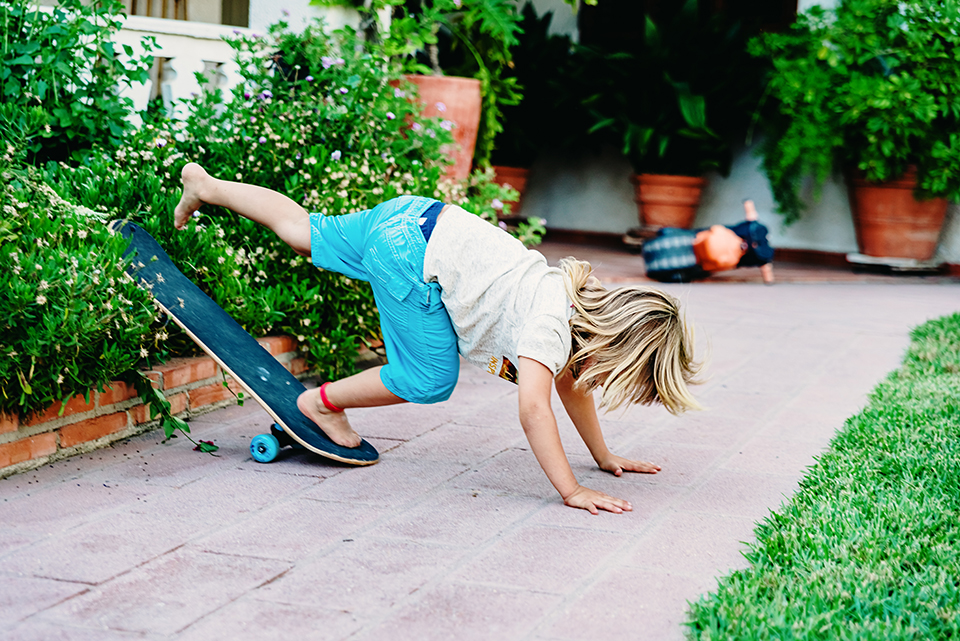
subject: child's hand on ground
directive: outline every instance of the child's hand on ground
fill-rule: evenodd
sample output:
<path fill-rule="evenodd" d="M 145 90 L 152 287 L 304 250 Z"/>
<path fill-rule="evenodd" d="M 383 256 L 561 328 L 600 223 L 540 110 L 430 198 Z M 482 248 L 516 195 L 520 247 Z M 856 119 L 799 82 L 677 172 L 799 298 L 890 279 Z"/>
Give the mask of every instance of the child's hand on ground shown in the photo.
<path fill-rule="evenodd" d="M 630 460 L 616 455 L 611 454 L 606 458 L 598 463 L 599 467 L 604 470 L 612 473 L 616 476 L 621 476 L 623 471 L 651 474 L 655 474 L 662 469 L 661 467 L 650 462 Z"/>
<path fill-rule="evenodd" d="M 624 500 L 609 496 L 601 492 L 578 485 L 576 489 L 563 500 L 566 506 L 589 510 L 592 514 L 597 515 L 600 509 L 606 510 L 615 513 L 619 513 L 632 510 L 632 505 L 628 502 Z"/>

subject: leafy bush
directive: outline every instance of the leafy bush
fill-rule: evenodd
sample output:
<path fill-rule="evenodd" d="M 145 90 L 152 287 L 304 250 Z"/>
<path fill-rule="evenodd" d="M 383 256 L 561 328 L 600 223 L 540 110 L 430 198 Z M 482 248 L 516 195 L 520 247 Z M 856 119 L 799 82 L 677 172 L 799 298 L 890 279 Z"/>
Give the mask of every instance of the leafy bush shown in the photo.
<path fill-rule="evenodd" d="M 0 172 L 0 206 L 2 213 L 0 236 L 4 249 L 0 254 L 0 377 L 0 412 L 26 417 L 49 406 L 54 401 L 66 399 L 113 380 L 116 375 L 136 366 L 163 337 L 162 329 L 155 334 L 149 329 L 158 316 L 150 297 L 127 277 L 122 255 L 126 242 L 110 234 L 97 213 L 68 203 L 45 185 L 35 170 L 19 170 L 7 167 Z"/>
<path fill-rule="evenodd" d="M 960 417 L 960 313 L 924 324 L 915 330 L 903 366 L 875 388 L 867 407 L 850 420 L 804 479 L 789 505 L 767 518 L 757 529 L 757 540 L 747 555 L 751 567 L 720 579 L 718 590 L 692 606 L 690 627 L 694 637 L 702 639 L 958 639 L 960 631 Z"/>
<path fill-rule="evenodd" d="M 130 125 L 126 118 L 132 113 L 132 102 L 119 94 L 123 87 L 147 80 L 150 57 L 135 59 L 129 45 L 119 51 L 111 38 L 121 26 L 122 3 L 116 0 L 87 3 L 77 0 L 60 0 L 55 8 L 47 8 L 29 0 L 0 0 L 0 57 L 0 118 L 25 139 L 27 152 L 37 161 L 76 158 L 94 145 L 116 145 Z M 32 107 L 43 116 L 31 118 L 26 107 Z"/>
<path fill-rule="evenodd" d="M 769 94 L 777 100 L 778 116 L 767 123 L 768 138 L 764 147 L 764 166 L 780 211 L 788 224 L 798 219 L 806 205 L 800 196 L 806 176 L 811 176 L 817 189 L 829 175 L 859 168 L 870 181 L 884 181 L 901 175 L 911 163 L 917 167 L 920 194 L 960 199 L 960 112 L 955 97 L 960 88 L 960 66 L 957 62 L 960 34 L 953 26 L 960 20 L 960 3 L 956 0 L 920 0 L 908 3 L 885 0 L 844 0 L 832 13 L 812 6 L 787 33 L 766 34 L 751 42 L 751 53 L 771 60 L 773 69 L 769 79 Z"/>

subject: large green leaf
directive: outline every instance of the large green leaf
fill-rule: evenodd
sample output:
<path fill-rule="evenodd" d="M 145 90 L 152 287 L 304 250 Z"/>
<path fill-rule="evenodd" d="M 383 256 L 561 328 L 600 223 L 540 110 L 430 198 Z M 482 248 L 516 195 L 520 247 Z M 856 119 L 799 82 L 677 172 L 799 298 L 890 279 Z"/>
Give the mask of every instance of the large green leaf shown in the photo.
<path fill-rule="evenodd" d="M 507 48 L 518 44 L 517 34 L 522 32 L 518 24 L 516 10 L 513 4 L 507 0 L 478 0 L 475 5 L 471 2 L 471 8 L 475 10 L 479 16 L 479 20 L 481 31 L 486 33 L 497 39 L 501 40 Z"/>

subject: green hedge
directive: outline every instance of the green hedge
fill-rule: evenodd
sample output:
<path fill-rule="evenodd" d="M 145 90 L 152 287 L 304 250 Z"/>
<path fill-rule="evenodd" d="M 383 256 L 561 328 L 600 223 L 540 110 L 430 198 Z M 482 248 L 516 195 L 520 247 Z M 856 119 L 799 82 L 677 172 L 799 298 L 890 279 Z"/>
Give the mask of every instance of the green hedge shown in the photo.
<path fill-rule="evenodd" d="M 148 295 L 131 281 L 120 258 L 125 245 L 122 238 L 111 235 L 95 213 L 69 204 L 41 182 L 38 171 L 6 168 L 0 175 L 0 205 L 3 211 L 0 234 L 4 249 L 0 257 L 0 411 L 25 416 L 44 409 L 53 402 L 82 393 L 133 367 L 152 349 L 155 338 L 150 327 L 158 316 Z"/>

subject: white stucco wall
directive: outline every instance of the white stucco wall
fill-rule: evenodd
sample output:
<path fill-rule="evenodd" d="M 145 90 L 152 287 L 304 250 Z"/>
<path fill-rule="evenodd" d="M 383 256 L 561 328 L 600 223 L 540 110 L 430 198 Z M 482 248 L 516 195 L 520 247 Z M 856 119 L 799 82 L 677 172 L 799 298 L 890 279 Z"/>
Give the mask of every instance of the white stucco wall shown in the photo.
<path fill-rule="evenodd" d="M 311 6 L 308 0 L 250 0 L 249 9 L 249 28 L 256 32 L 265 32 L 268 26 L 282 19 L 288 22 L 294 30 L 300 29 L 304 25 L 316 18 L 323 17 L 330 29 L 337 29 L 347 25 L 355 26 L 360 22 L 356 11 L 341 7 L 325 7 Z"/>
<path fill-rule="evenodd" d="M 193 22 L 199 22 L 213 24 L 221 24 L 222 6 L 220 0 L 205 0 L 188 4 L 189 20 Z M 159 7 L 163 3 L 157 2 L 152 4 L 160 5 L 154 9 L 153 17 L 163 17 Z"/>
<path fill-rule="evenodd" d="M 629 180 L 631 167 L 621 155 L 610 149 L 598 155 L 586 154 L 576 157 L 543 153 L 532 167 L 523 202 L 523 216 L 546 218 L 550 227 L 558 229 L 621 233 L 637 225 L 637 208 L 633 201 L 633 188 Z"/>
<path fill-rule="evenodd" d="M 570 35 L 575 42 L 578 41 L 578 30 L 576 13 L 572 10 L 571 6 L 561 1 L 555 0 L 529 0 L 535 8 L 538 16 L 542 16 L 549 11 L 553 11 L 553 16 L 550 24 L 549 35 L 564 34 Z M 525 4 L 525 0 L 517 0 L 516 4 L 521 7 Z"/>

